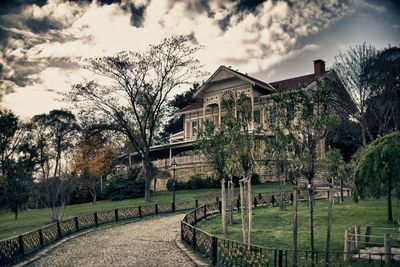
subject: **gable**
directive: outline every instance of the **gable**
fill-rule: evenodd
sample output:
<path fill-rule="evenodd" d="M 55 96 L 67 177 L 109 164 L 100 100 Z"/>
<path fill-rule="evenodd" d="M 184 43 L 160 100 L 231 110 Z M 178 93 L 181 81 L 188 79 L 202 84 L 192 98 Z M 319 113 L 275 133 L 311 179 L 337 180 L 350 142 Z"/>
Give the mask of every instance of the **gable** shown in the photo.
<path fill-rule="evenodd" d="M 209 88 L 214 91 L 219 90 L 215 87 L 221 87 L 216 85 L 223 82 L 228 83 L 234 84 L 230 86 L 228 84 L 225 88 L 247 84 L 254 86 L 252 87 L 257 87 L 261 90 L 268 92 L 272 92 L 276 90 L 270 85 L 266 83 L 242 73 L 236 71 L 224 66 L 220 66 L 214 73 L 198 90 L 193 97 L 196 98 L 202 98 L 205 92 L 209 90 Z M 211 88 L 212 84 L 214 88 Z"/>

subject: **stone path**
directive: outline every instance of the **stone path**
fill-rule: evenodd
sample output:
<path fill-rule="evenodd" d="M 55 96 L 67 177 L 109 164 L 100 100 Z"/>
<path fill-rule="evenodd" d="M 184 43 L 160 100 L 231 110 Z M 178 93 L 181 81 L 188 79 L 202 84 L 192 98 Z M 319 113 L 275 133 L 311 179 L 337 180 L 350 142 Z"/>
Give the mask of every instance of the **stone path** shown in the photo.
<path fill-rule="evenodd" d="M 72 239 L 56 247 L 44 256 L 29 264 L 29 266 L 172 266 L 195 266 L 193 262 L 176 246 L 175 241 L 178 238 L 180 229 L 180 221 L 184 215 L 176 215 L 141 221 L 103 229 L 100 229 Z"/>

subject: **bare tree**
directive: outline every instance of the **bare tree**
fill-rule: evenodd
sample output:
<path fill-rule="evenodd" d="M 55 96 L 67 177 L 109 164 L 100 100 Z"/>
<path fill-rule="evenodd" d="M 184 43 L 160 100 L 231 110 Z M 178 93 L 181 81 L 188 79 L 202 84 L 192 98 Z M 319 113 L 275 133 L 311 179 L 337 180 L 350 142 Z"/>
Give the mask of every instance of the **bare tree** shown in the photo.
<path fill-rule="evenodd" d="M 351 103 L 348 104 L 343 102 L 343 108 L 350 117 L 358 123 L 361 129 L 362 139 L 364 147 L 372 138 L 372 136 L 368 122 L 367 115 L 367 111 L 368 103 L 372 96 L 373 85 L 371 80 L 364 74 L 371 61 L 376 56 L 376 49 L 370 45 L 364 43 L 361 45 L 356 45 L 355 47 L 351 47 L 344 53 L 340 52 L 335 58 L 334 69 L 351 99 Z"/>
<path fill-rule="evenodd" d="M 49 215 L 53 222 L 57 221 L 62 220 L 65 212 L 66 206 L 68 204 L 70 195 L 73 189 L 73 184 L 72 180 L 71 175 L 67 173 L 61 172 L 61 176 L 53 177 L 46 177 L 45 179 L 41 179 L 39 183 L 36 184 L 37 189 L 36 191 L 37 197 L 41 204 L 48 209 Z"/>
<path fill-rule="evenodd" d="M 151 176 L 151 169 L 150 148 L 153 144 L 157 132 L 166 113 L 167 99 L 172 90 L 183 84 L 193 84 L 192 80 L 204 75 L 199 69 L 199 61 L 192 57 L 200 49 L 198 45 L 193 45 L 190 36 L 176 36 L 164 39 L 159 45 L 151 45 L 147 51 L 141 52 L 121 52 L 113 56 L 89 59 L 87 69 L 103 78 L 103 83 L 93 81 L 75 85 L 66 97 L 75 103 L 77 108 L 86 116 L 94 118 L 97 124 L 105 126 L 104 129 L 115 131 L 125 135 L 135 149 L 141 154 L 146 176 L 145 195 L 145 200 L 150 201 Z"/>

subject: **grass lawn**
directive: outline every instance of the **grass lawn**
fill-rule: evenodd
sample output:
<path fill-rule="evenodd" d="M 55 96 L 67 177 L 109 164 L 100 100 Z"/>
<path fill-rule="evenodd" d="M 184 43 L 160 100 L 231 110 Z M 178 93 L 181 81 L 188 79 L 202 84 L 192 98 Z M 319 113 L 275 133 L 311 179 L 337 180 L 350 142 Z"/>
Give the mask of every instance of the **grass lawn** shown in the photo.
<path fill-rule="evenodd" d="M 331 251 L 343 251 L 344 241 L 344 232 L 346 228 L 358 224 L 362 226 L 362 234 L 364 233 L 366 224 L 376 225 L 378 227 L 398 227 L 397 222 L 388 223 L 386 219 L 386 199 L 362 201 L 355 203 L 351 200 L 347 200 L 342 204 L 335 204 L 333 208 L 333 224 L 331 230 Z M 261 207 L 253 210 L 253 220 L 252 243 L 265 247 L 287 249 L 291 249 L 292 239 L 292 206 L 288 206 L 288 211 L 280 211 L 278 207 L 267 208 Z M 327 214 L 327 200 L 320 200 L 316 202 L 316 208 L 314 216 L 315 220 L 315 248 L 320 251 L 325 249 Z M 298 214 L 298 222 L 299 224 L 298 237 L 299 250 L 309 250 L 309 210 L 306 202 L 299 205 Z M 216 235 L 221 236 L 220 216 L 218 216 L 201 223 L 200 227 L 210 233 Z M 227 238 L 242 241 L 241 224 L 240 214 L 235 213 L 233 226 L 229 226 Z M 400 206 L 399 201 L 393 200 L 393 213 L 395 221 L 400 215 Z M 381 235 L 383 241 L 383 235 L 380 231 L 379 237 Z"/>
<path fill-rule="evenodd" d="M 31 209 L 19 213 L 17 221 L 14 218 L 14 214 L 9 212 L 4 213 L 0 213 L 0 240 L 30 231 L 51 223 L 47 209 Z M 90 203 L 79 204 L 67 206 L 64 218 L 73 217 L 85 213 L 103 210 L 119 208 L 132 207 L 149 204 L 150 203 L 144 201 L 144 197 L 137 199 L 130 199 L 118 201 L 111 201 L 109 200 L 99 201 L 94 205 Z M 176 201 L 184 201 L 193 200 L 197 197 L 220 193 L 220 189 L 199 189 L 197 190 L 181 190 L 176 192 Z M 152 203 L 168 203 L 172 202 L 172 192 L 162 191 L 164 192 L 157 192 L 152 195 Z M 253 186 L 254 192 L 275 192 L 279 191 L 279 183 L 270 182 L 268 183 Z"/>

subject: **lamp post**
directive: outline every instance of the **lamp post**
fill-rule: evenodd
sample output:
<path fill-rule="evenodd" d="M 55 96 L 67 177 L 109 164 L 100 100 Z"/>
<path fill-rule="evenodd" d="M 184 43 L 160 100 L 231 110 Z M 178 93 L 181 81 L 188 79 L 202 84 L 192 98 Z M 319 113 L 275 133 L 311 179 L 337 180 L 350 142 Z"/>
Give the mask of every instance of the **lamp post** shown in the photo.
<path fill-rule="evenodd" d="M 173 175 L 173 209 L 175 212 L 175 198 L 176 176 L 176 167 L 177 165 L 175 160 L 174 158 L 172 163 L 171 167 L 172 165 Z"/>

